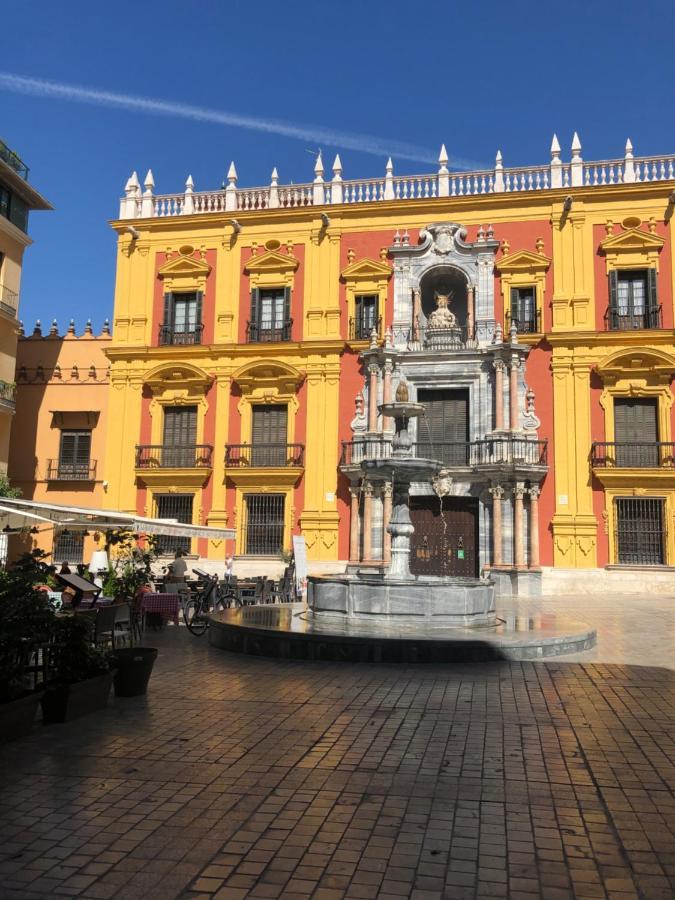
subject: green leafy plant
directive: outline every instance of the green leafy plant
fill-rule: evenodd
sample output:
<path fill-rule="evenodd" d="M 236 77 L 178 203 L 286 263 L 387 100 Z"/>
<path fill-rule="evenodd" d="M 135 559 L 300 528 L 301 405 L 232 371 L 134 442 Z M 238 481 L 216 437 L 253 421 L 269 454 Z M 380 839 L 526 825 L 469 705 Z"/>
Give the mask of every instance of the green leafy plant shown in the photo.
<path fill-rule="evenodd" d="M 0 473 L 0 497 L 12 498 L 15 499 L 21 497 L 21 490 L 17 488 L 12 487 L 5 473 Z"/>
<path fill-rule="evenodd" d="M 153 578 L 152 565 L 157 555 L 155 538 L 146 537 L 142 546 L 139 545 L 138 535 L 127 531 L 116 531 L 108 534 L 108 545 L 115 550 L 107 576 L 102 584 L 105 595 L 121 599 L 130 599 L 134 597 L 138 589 L 149 583 Z"/>
<path fill-rule="evenodd" d="M 92 644 L 94 621 L 85 615 L 73 615 L 54 619 L 53 638 L 50 671 L 50 681 L 55 684 L 73 684 L 108 672 L 111 668 L 111 660 L 109 652 L 97 648 Z"/>

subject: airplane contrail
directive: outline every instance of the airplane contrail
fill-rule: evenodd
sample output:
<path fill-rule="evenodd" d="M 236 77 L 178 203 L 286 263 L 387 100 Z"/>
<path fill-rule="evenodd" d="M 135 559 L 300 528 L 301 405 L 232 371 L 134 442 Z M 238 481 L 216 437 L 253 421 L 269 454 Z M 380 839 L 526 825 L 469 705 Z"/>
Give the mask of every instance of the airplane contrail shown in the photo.
<path fill-rule="evenodd" d="M 0 72 L 0 90 L 28 95 L 123 109 L 150 114 L 170 116 L 264 132 L 294 139 L 308 140 L 328 146 L 353 150 L 379 156 L 395 156 L 403 159 L 434 163 L 438 160 L 424 147 L 394 140 L 389 141 L 369 135 L 337 131 L 321 126 L 295 124 L 279 120 L 256 117 L 140 96 L 117 93 L 4 72 Z M 480 168 L 478 164 L 458 158 L 448 160 L 453 168 L 466 170 Z"/>

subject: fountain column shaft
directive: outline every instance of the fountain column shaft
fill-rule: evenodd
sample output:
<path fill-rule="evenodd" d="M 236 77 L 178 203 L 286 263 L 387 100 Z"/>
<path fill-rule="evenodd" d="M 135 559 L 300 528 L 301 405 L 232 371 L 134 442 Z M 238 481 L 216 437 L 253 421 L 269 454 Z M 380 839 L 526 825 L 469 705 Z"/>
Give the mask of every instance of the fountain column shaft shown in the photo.
<path fill-rule="evenodd" d="M 524 549 L 524 496 L 525 490 L 523 485 L 516 485 L 514 489 L 514 561 L 516 568 L 521 569 L 525 568 Z"/>
<path fill-rule="evenodd" d="M 502 360 L 496 360 L 494 364 L 495 370 L 495 431 L 503 430 L 504 426 L 504 364 Z"/>
<path fill-rule="evenodd" d="M 539 531 L 539 510 L 538 506 L 539 488 L 533 486 L 530 490 L 530 561 L 529 559 L 530 568 L 536 569 L 540 568 Z"/>
<path fill-rule="evenodd" d="M 363 532 L 363 562 L 369 562 L 372 558 L 372 517 L 373 489 L 372 485 L 368 483 L 365 487 L 364 492 Z"/>
<path fill-rule="evenodd" d="M 350 517 L 350 562 L 357 564 L 360 560 L 359 544 L 360 546 L 359 533 L 359 496 L 358 487 L 350 487 L 351 500 Z"/>
<path fill-rule="evenodd" d="M 492 506 L 493 508 L 493 566 L 497 568 L 501 567 L 503 563 L 502 556 L 502 504 L 503 488 L 499 487 L 491 488 L 493 500 Z"/>
<path fill-rule="evenodd" d="M 388 529 L 391 520 L 392 512 L 392 484 L 388 482 L 384 484 L 383 505 L 383 560 L 386 565 L 389 565 L 391 561 L 391 534 Z"/>

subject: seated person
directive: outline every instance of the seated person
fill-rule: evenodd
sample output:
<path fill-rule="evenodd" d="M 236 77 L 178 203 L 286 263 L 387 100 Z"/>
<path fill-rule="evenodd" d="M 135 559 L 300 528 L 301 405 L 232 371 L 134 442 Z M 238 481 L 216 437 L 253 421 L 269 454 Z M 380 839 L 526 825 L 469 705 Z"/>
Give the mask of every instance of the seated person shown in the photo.
<path fill-rule="evenodd" d="M 176 549 L 175 558 L 171 567 L 173 576 L 173 580 L 180 582 L 184 582 L 188 567 L 186 562 L 183 557 L 185 553 L 180 549 Z"/>

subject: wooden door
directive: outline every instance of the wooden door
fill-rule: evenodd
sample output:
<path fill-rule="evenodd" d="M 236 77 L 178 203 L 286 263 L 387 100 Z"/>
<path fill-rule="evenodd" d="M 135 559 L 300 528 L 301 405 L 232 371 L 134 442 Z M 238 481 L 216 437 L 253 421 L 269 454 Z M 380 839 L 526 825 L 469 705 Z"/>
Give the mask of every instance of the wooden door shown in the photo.
<path fill-rule="evenodd" d="M 417 455 L 424 458 L 439 459 L 447 465 L 465 466 L 468 462 L 469 414 L 469 390 L 419 390 L 417 399 L 425 405 L 425 415 L 418 420 L 418 434 Z"/>
<path fill-rule="evenodd" d="M 164 408 L 163 458 L 162 462 L 163 466 L 185 468 L 195 465 L 197 430 L 197 406 L 177 406 Z"/>
<path fill-rule="evenodd" d="M 478 577 L 478 501 L 473 498 L 448 497 L 441 499 L 435 496 L 410 497 L 410 512 L 415 531 L 412 537 L 410 567 L 412 574 L 421 575 Z"/>

